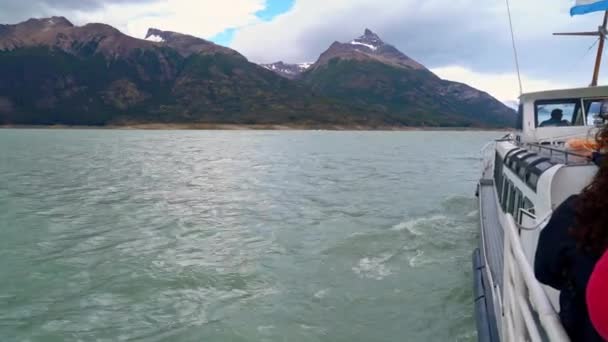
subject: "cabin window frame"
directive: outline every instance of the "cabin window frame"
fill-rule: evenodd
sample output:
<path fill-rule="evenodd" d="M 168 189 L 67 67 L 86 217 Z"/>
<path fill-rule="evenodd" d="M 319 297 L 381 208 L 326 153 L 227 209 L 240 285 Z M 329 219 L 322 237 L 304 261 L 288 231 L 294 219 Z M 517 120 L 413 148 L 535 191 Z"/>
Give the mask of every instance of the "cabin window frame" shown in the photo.
<path fill-rule="evenodd" d="M 585 126 L 589 127 L 593 127 L 595 126 L 593 123 L 589 124 L 588 112 L 593 102 L 599 101 L 601 106 L 601 102 L 608 101 L 608 97 L 591 97 L 587 98 L 582 98 L 582 107 L 584 111 L 585 115 Z M 606 123 L 606 120 L 604 120 L 604 123 Z M 600 109 L 600 115 L 601 113 L 601 108 Z M 587 103 L 589 103 L 588 107 Z"/>
<path fill-rule="evenodd" d="M 536 129 L 541 128 L 549 128 L 547 127 L 540 127 L 538 117 L 539 119 L 539 105 L 545 105 L 565 103 L 572 102 L 576 106 L 571 118 L 571 125 L 566 127 L 584 127 L 587 125 L 581 126 L 576 126 L 572 124 L 575 120 L 575 115 L 578 113 L 577 108 L 580 110 L 581 114 L 585 116 L 585 123 L 586 121 L 586 113 L 584 110 L 584 98 L 578 98 L 562 98 L 546 100 L 538 100 L 534 101 L 534 105 L 535 127 Z"/>
<path fill-rule="evenodd" d="M 517 193 L 520 190 L 516 187 L 514 185 L 511 181 L 511 185 L 510 190 L 508 195 L 507 204 L 507 208 L 506 212 L 511 213 L 509 214 L 514 215 L 515 206 L 515 202 L 517 197 Z"/>
<path fill-rule="evenodd" d="M 516 123 L 515 130 L 519 130 L 519 131 L 523 130 L 524 126 L 524 106 L 522 102 L 520 102 L 518 106 L 517 113 Z M 519 135 L 517 138 L 520 139 Z"/>
<path fill-rule="evenodd" d="M 504 161 L 501 157 L 499 153 L 497 152 L 495 156 L 494 169 L 494 182 L 496 186 L 496 189 L 498 194 L 502 194 L 503 185 L 503 180 L 504 176 L 503 172 L 504 166 Z"/>
<path fill-rule="evenodd" d="M 512 186 L 513 188 L 512 183 L 508 178 L 503 175 L 504 179 L 503 187 L 503 191 L 501 195 L 501 206 L 504 212 L 508 211 L 507 210 L 507 205 L 509 196 Z"/>
<path fill-rule="evenodd" d="M 521 225 L 523 222 L 523 216 L 527 216 L 533 219 L 536 219 L 536 212 L 534 204 L 529 198 L 522 193 L 520 204 L 518 210 L 517 208 L 518 214 L 518 218 L 516 222 Z"/>

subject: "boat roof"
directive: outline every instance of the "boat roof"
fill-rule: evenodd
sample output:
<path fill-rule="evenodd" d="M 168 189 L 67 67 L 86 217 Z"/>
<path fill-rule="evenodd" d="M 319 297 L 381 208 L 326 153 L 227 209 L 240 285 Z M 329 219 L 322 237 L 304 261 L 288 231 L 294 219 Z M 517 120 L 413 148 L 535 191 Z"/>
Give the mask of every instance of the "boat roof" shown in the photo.
<path fill-rule="evenodd" d="M 553 90 L 537 92 L 525 93 L 520 96 L 520 101 L 524 102 L 540 100 L 563 99 L 576 98 L 583 98 L 604 97 L 608 96 L 608 86 L 599 86 L 595 87 L 589 87 L 565 89 Z"/>

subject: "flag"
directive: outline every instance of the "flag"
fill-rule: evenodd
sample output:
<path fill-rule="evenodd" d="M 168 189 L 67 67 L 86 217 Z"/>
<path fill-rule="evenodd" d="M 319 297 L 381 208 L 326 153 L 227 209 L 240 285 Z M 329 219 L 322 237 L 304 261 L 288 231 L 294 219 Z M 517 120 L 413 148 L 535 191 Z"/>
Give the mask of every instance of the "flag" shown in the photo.
<path fill-rule="evenodd" d="M 580 15 L 598 11 L 604 11 L 608 10 L 608 0 L 575 0 L 575 6 L 571 8 L 570 15 Z"/>

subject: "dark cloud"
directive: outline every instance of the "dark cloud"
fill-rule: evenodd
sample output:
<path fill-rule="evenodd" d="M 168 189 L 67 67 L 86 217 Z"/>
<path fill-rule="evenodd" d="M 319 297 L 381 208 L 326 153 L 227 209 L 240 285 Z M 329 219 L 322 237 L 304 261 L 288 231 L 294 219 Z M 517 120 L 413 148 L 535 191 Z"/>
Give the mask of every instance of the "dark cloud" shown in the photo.
<path fill-rule="evenodd" d="M 343 6 L 325 10 L 321 0 L 301 0 L 292 13 L 271 23 L 266 23 L 247 29 L 237 34 L 233 46 L 254 60 L 268 61 L 282 59 L 296 62 L 313 60 L 335 40 L 347 41 L 362 33 L 365 26 L 373 29 L 385 40 L 429 67 L 462 66 L 482 73 L 509 73 L 514 71 L 514 64 L 506 9 L 504 0 L 462 0 L 456 1 L 434 0 L 421 1 L 365 0 L 353 0 Z M 595 39 L 560 37 L 551 36 L 553 32 L 565 31 L 594 30 L 600 23 L 601 13 L 572 18 L 568 14 L 570 0 L 534 0 L 512 0 L 514 23 L 521 63 L 523 71 L 531 77 L 561 81 L 586 82 L 592 66 L 595 50 L 588 51 Z"/>
<path fill-rule="evenodd" d="M 17 23 L 32 18 L 44 17 L 56 15 L 69 17 L 73 11 L 93 11 L 102 7 L 107 4 L 126 4 L 152 2 L 155 0 L 28 0 L 0 0 L 0 23 L 11 24 Z"/>

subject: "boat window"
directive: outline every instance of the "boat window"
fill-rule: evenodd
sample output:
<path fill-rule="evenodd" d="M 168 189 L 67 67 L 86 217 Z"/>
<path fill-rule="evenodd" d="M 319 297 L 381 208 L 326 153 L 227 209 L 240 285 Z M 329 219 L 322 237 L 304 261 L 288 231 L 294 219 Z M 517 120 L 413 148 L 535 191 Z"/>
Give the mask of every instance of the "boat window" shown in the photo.
<path fill-rule="evenodd" d="M 515 130 L 523 130 L 523 123 L 524 119 L 523 110 L 523 104 L 520 103 L 518 107 Z"/>
<path fill-rule="evenodd" d="M 517 192 L 518 191 L 517 188 L 511 185 L 510 188 L 510 190 L 507 211 L 509 213 L 514 214 L 515 203 Z"/>
<path fill-rule="evenodd" d="M 518 190 L 517 189 L 515 199 L 514 212 L 513 214 L 516 222 L 519 222 L 520 220 L 520 211 L 521 205 L 522 195 L 520 191 Z"/>
<path fill-rule="evenodd" d="M 605 104 L 608 99 L 595 99 L 591 100 L 584 100 L 585 112 L 587 113 L 586 118 L 586 124 L 589 126 L 594 126 L 596 122 L 595 121 L 596 119 L 606 122 L 599 116 L 602 112 L 602 104 L 606 105 Z"/>
<path fill-rule="evenodd" d="M 583 118 L 580 99 L 568 99 L 564 100 L 536 101 L 536 121 L 537 127 L 564 127 L 576 125 L 580 123 L 579 125 L 584 125 L 585 121 Z"/>
<path fill-rule="evenodd" d="M 527 180 L 527 184 L 534 190 L 536 191 L 538 182 L 539 181 L 539 177 L 537 174 L 531 173 L 528 178 Z"/>
<path fill-rule="evenodd" d="M 535 215 L 535 211 L 534 204 L 526 197 L 524 197 L 522 204 L 522 208 L 527 211 L 534 215 Z"/>
<path fill-rule="evenodd" d="M 522 195 L 520 205 L 518 211 L 517 209 L 518 213 L 517 221 L 520 225 L 524 223 L 523 222 L 524 217 L 528 217 L 532 219 L 535 219 L 535 211 L 533 203 L 526 197 Z"/>
<path fill-rule="evenodd" d="M 497 188 L 497 194 L 501 194 L 502 190 L 502 181 L 503 165 L 503 161 L 499 153 L 496 153 L 495 158 L 494 180 Z"/>
<path fill-rule="evenodd" d="M 501 199 L 501 203 L 503 211 L 506 211 L 507 209 L 507 204 L 508 196 L 511 190 L 512 186 L 510 182 L 505 177 L 502 195 Z"/>

